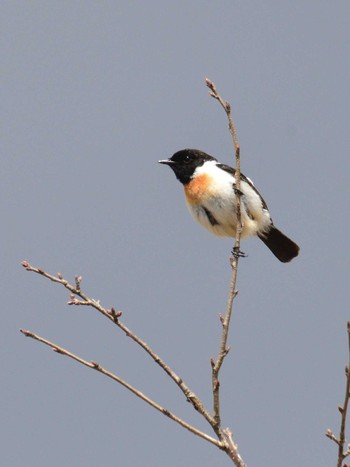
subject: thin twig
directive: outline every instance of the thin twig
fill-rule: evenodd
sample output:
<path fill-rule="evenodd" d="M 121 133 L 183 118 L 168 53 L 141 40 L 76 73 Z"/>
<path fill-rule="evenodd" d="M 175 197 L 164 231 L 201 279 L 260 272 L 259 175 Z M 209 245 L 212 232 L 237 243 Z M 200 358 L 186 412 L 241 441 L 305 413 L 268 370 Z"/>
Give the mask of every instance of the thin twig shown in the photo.
<path fill-rule="evenodd" d="M 177 385 L 194 408 L 212 425 L 213 423 L 213 418 L 205 408 L 200 399 L 187 385 L 159 356 L 154 350 L 150 348 L 148 344 L 140 339 L 134 332 L 121 322 L 120 317 L 123 315 L 121 311 L 116 312 L 113 308 L 107 309 L 102 306 L 99 301 L 88 297 L 81 289 L 81 276 L 75 278 L 76 286 L 71 285 L 59 272 L 56 276 L 51 275 L 41 268 L 37 268 L 30 265 L 28 261 L 23 261 L 22 266 L 28 271 L 36 273 L 54 282 L 62 285 L 71 292 L 69 305 L 75 305 L 90 306 L 94 308 L 120 328 L 123 332 L 145 350 L 150 357 L 166 372 Z"/>
<path fill-rule="evenodd" d="M 107 370 L 99 364 L 95 362 L 90 362 L 85 360 L 62 347 L 43 338 L 27 330 L 20 330 L 24 335 L 40 342 L 52 348 L 57 353 L 71 358 L 84 365 L 101 373 L 122 385 L 138 397 L 169 418 L 182 426 L 194 434 L 200 437 L 222 449 L 224 447 L 223 443 L 215 439 L 184 421 L 165 408 L 158 404 L 118 376 Z"/>
<path fill-rule="evenodd" d="M 229 128 L 233 141 L 233 142 L 235 153 L 239 145 L 237 133 L 233 120 L 231 116 L 231 106 L 229 102 L 224 100 L 219 94 L 215 84 L 210 79 L 206 78 L 205 81 L 207 86 L 211 91 L 209 94 L 214 98 L 218 100 L 225 111 L 228 118 L 229 124 Z"/>
<path fill-rule="evenodd" d="M 240 243 L 242 228 L 241 218 L 240 187 L 240 148 L 237 134 L 231 114 L 231 106 L 229 102 L 224 100 L 220 95 L 214 83 L 206 77 L 206 84 L 210 90 L 210 95 L 218 101 L 225 111 L 228 119 L 229 127 L 233 142 L 235 153 L 236 170 L 235 175 L 236 201 L 237 223 L 237 227 L 235 245 L 233 250 L 235 254 L 230 258 L 232 270 L 232 274 L 230 283 L 229 294 L 226 309 L 225 316 L 220 318 L 222 326 L 222 332 L 219 353 L 216 361 L 212 360 L 212 375 L 213 397 L 214 418 L 216 423 L 217 430 L 220 431 L 221 422 L 220 409 L 220 390 L 219 373 L 224 360 L 230 349 L 227 344 L 229 328 L 232 312 L 232 308 L 234 299 L 237 294 L 236 287 L 238 267 L 238 263 L 240 254 Z"/>
<path fill-rule="evenodd" d="M 340 433 L 338 438 L 329 428 L 325 433 L 327 437 L 334 441 L 338 446 L 338 456 L 337 467 L 342 467 L 344 459 L 350 455 L 350 444 L 348 445 L 346 450 L 344 450 L 344 446 L 346 441 L 345 435 L 346 427 L 347 414 L 349 402 L 350 394 L 350 321 L 347 322 L 348 344 L 348 349 L 349 357 L 348 364 L 345 369 L 346 381 L 346 388 L 345 393 L 344 402 L 343 406 L 338 406 L 338 409 L 341 415 L 341 420 Z M 347 467 L 345 463 L 343 467 Z"/>

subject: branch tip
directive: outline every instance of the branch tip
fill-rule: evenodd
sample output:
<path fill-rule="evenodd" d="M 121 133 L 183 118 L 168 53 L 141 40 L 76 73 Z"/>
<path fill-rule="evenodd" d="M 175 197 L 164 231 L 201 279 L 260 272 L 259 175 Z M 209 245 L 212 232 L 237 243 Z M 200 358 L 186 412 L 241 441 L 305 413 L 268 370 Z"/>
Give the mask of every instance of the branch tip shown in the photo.
<path fill-rule="evenodd" d="M 213 90 L 214 90 L 215 86 L 213 82 L 208 78 L 206 76 L 205 80 L 206 86 Z"/>

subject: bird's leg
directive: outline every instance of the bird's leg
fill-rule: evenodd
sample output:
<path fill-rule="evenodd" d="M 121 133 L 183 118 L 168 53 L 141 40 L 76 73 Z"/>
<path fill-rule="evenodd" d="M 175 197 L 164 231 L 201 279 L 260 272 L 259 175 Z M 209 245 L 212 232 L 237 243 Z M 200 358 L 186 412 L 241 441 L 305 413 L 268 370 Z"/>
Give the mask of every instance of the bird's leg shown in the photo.
<path fill-rule="evenodd" d="M 232 249 L 231 253 L 233 256 L 238 258 L 243 257 L 247 257 L 247 254 L 246 254 L 237 247 L 235 245 Z"/>

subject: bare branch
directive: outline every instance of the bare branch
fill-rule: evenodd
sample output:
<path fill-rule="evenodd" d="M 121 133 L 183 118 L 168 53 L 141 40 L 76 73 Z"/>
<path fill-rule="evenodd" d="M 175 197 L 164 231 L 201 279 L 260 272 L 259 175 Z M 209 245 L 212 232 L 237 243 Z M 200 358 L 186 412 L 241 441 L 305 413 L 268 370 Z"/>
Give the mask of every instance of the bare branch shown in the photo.
<path fill-rule="evenodd" d="M 224 100 L 219 93 L 214 83 L 206 77 L 206 84 L 210 90 L 210 95 L 214 98 L 219 101 L 226 113 L 233 142 L 235 153 L 236 169 L 235 178 L 237 221 L 237 226 L 236 239 L 233 251 L 233 255 L 230 259 L 232 270 L 232 274 L 230 283 L 229 294 L 226 309 L 225 316 L 220 318 L 222 326 L 222 332 L 219 353 L 217 359 L 212 366 L 212 376 L 213 398 L 214 417 L 217 431 L 221 425 L 220 406 L 220 390 L 219 373 L 224 360 L 229 351 L 227 343 L 229 328 L 232 312 L 233 301 L 237 294 L 236 287 L 239 257 L 243 255 L 240 251 L 240 243 L 242 228 L 241 216 L 240 183 L 240 148 L 237 134 L 231 114 L 231 106 L 229 102 Z"/>
<path fill-rule="evenodd" d="M 220 410 L 220 391 L 219 372 L 226 356 L 230 350 L 227 342 L 233 302 L 237 294 L 236 288 L 238 262 L 239 257 L 243 255 L 240 250 L 240 241 L 242 229 L 241 217 L 240 164 L 240 150 L 236 130 L 231 115 L 231 106 L 229 102 L 223 100 L 218 92 L 216 87 L 212 81 L 206 78 L 206 84 L 210 89 L 210 95 L 219 101 L 226 113 L 235 150 L 236 163 L 235 182 L 237 221 L 236 241 L 230 259 L 232 270 L 232 275 L 228 300 L 225 315 L 220 317 L 222 332 L 218 356 L 216 360 L 211 359 L 212 373 L 213 401 L 214 415 L 210 415 L 197 395 L 193 393 L 180 377 L 143 341 L 131 330 L 120 321 L 121 311 L 116 312 L 114 308 L 107 309 L 102 306 L 99 301 L 90 298 L 81 291 L 82 276 L 75 276 L 75 285 L 70 284 L 61 273 L 54 276 L 39 268 L 32 267 L 27 261 L 23 261 L 22 265 L 27 270 L 38 274 L 52 281 L 63 285 L 70 293 L 69 305 L 84 306 L 89 306 L 95 309 L 111 321 L 144 350 L 170 377 L 174 381 L 191 404 L 207 421 L 211 426 L 218 438 L 217 440 L 188 424 L 146 396 L 140 391 L 132 386 L 97 363 L 84 360 L 65 349 L 29 331 L 21 330 L 23 334 L 49 346 L 56 352 L 69 357 L 90 368 L 94 369 L 116 381 L 153 407 L 188 430 L 215 445 L 226 453 L 237 467 L 246 467 L 239 453 L 237 444 L 232 440 L 232 432 L 227 428 L 223 429 L 221 425 Z"/>
<path fill-rule="evenodd" d="M 221 105 L 225 111 L 227 115 L 229 124 L 229 128 L 233 141 L 234 149 L 236 153 L 238 146 L 239 148 L 238 138 L 234 123 L 231 116 L 231 106 L 229 102 L 224 100 L 220 95 L 214 83 L 210 79 L 206 78 L 205 77 L 205 81 L 207 86 L 211 91 L 209 94 L 214 98 L 219 101 Z"/>
<path fill-rule="evenodd" d="M 24 335 L 40 342 L 52 348 L 57 353 L 69 357 L 78 362 L 105 375 L 123 386 L 135 395 L 169 418 L 188 430 L 192 433 L 200 437 L 222 449 L 224 448 L 224 444 L 192 426 L 175 415 L 167 409 L 158 404 L 121 378 L 106 369 L 96 362 L 90 362 L 85 360 L 62 347 L 43 338 L 27 330 L 20 330 Z"/>
<path fill-rule="evenodd" d="M 237 467 L 245 467 L 245 464 L 239 461 L 240 457 L 236 445 L 227 433 L 218 426 L 215 420 L 204 407 L 201 401 L 190 389 L 184 382 L 151 348 L 122 323 L 119 318 L 123 315 L 121 311 L 116 312 L 114 308 L 106 309 L 102 306 L 98 300 L 91 299 L 81 291 L 81 278 L 79 278 L 79 288 L 70 284 L 59 272 L 56 277 L 48 273 L 42 269 L 33 267 L 26 260 L 22 264 L 25 269 L 38 274 L 52 281 L 62 285 L 71 292 L 68 304 L 90 306 L 94 308 L 117 325 L 127 336 L 131 338 L 145 350 L 151 357 L 175 382 L 195 409 L 206 419 L 218 436 L 219 440 L 213 438 L 188 424 L 147 397 L 117 376 L 109 372 L 95 362 L 88 362 L 84 360 L 65 349 L 29 331 L 20 331 L 25 335 L 41 342 L 49 346 L 55 351 L 60 354 L 68 356 L 81 363 L 104 374 L 118 382 L 142 399 L 190 431 L 215 445 L 224 451 L 233 461 Z"/>
<path fill-rule="evenodd" d="M 229 428 L 228 428 L 221 430 L 222 438 L 226 443 L 228 447 L 230 456 L 233 460 L 236 466 L 241 467 L 246 467 L 246 465 L 241 457 L 239 453 L 237 444 L 235 444 L 232 438 L 232 433 Z"/>
<path fill-rule="evenodd" d="M 52 281 L 62 285 L 71 292 L 70 299 L 68 302 L 69 305 L 86 306 L 90 306 L 94 308 L 120 328 L 123 332 L 145 350 L 150 357 L 166 372 L 177 385 L 194 408 L 213 426 L 213 418 L 205 408 L 200 399 L 187 385 L 159 356 L 156 352 L 151 349 L 147 343 L 143 341 L 130 329 L 120 321 L 121 311 L 116 312 L 114 308 L 107 309 L 102 306 L 99 301 L 89 298 L 81 289 L 81 276 L 79 279 L 79 288 L 71 284 L 65 279 L 61 273 L 57 273 L 57 277 L 50 274 L 42 269 L 31 266 L 27 261 L 23 261 L 22 266 L 28 271 L 36 273 Z"/>
<path fill-rule="evenodd" d="M 349 357 L 348 364 L 345 369 L 346 381 L 346 388 L 345 392 L 344 403 L 342 406 L 338 406 L 338 409 L 341 415 L 341 420 L 340 433 L 338 437 L 333 433 L 331 429 L 328 429 L 325 434 L 329 438 L 333 441 L 338 445 L 338 456 L 337 467 L 342 467 L 344 459 L 350 455 L 350 445 L 348 445 L 346 450 L 344 450 L 344 446 L 346 441 L 345 435 L 346 427 L 347 414 L 349 402 L 350 394 L 350 370 L 349 372 L 350 364 L 350 321 L 347 322 L 348 344 L 348 349 Z"/>

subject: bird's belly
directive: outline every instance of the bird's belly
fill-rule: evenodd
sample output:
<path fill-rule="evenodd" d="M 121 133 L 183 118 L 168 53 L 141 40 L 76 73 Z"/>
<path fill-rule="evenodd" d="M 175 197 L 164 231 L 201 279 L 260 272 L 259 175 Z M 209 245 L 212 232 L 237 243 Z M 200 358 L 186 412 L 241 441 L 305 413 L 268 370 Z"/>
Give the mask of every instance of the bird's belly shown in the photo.
<path fill-rule="evenodd" d="M 237 227 L 236 197 L 226 200 L 219 197 L 209 197 L 203 204 L 188 203 L 189 210 L 196 221 L 213 234 L 219 236 L 236 237 Z M 241 238 L 256 234 L 267 229 L 271 222 L 267 211 L 265 212 L 257 207 L 249 205 L 249 209 L 247 209 L 242 196 L 241 201 L 241 215 L 242 227 Z"/>
<path fill-rule="evenodd" d="M 206 174 L 202 174 L 193 179 L 189 184 L 185 185 L 185 194 L 188 207 L 193 217 L 204 227 L 212 233 L 219 236 L 235 237 L 237 230 L 237 201 L 233 183 L 230 175 L 222 171 L 219 172 L 220 177 L 211 178 Z M 264 232 L 269 229 L 271 223 L 271 219 L 267 210 L 263 207 L 261 198 L 254 188 L 249 185 L 246 181 L 241 180 L 241 213 L 242 229 L 241 236 L 242 238 Z"/>

